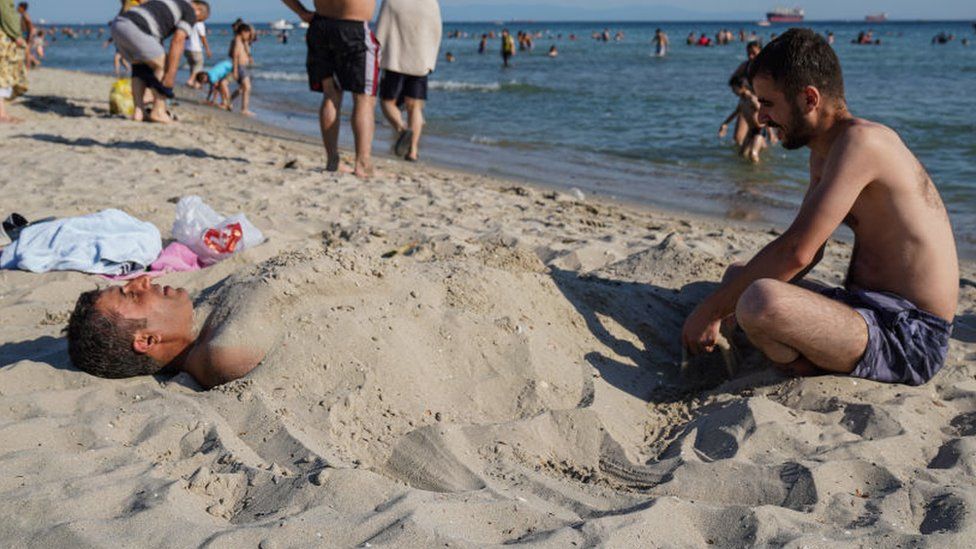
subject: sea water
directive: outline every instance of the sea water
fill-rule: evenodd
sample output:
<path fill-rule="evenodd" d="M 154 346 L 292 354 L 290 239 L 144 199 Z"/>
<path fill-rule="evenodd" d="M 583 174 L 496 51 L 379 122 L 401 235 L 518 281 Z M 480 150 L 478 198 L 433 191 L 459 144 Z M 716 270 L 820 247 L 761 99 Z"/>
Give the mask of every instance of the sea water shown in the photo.
<path fill-rule="evenodd" d="M 692 32 L 713 36 L 722 28 L 755 32 L 765 41 L 786 26 L 761 27 L 742 23 L 592 23 L 446 23 L 438 69 L 431 75 L 425 139 L 421 153 L 425 159 L 504 177 L 523 178 L 555 186 L 683 211 L 783 224 L 788 222 L 802 198 L 808 179 L 806 150 L 787 151 L 778 146 L 766 151 L 759 166 L 739 159 L 730 138 L 717 138 L 720 122 L 735 108 L 737 99 L 726 86 L 731 73 L 745 57 L 744 43 L 712 47 L 686 46 L 685 37 Z M 976 42 L 973 25 L 967 22 L 879 23 L 807 23 L 819 33 L 833 32 L 844 73 L 849 107 L 853 113 L 894 127 L 927 168 L 947 204 L 962 252 L 971 257 L 976 249 L 976 44 L 962 45 L 963 37 Z M 304 31 L 294 30 L 287 44 L 265 35 L 254 45 L 254 106 L 262 119 L 317 136 L 316 112 L 320 97 L 308 91 L 305 73 Z M 48 43 L 47 66 L 110 73 L 112 48 L 103 48 L 105 33 Z M 532 51 L 519 51 L 509 68 L 502 68 L 499 39 L 490 40 L 486 54 L 477 54 L 480 35 L 505 28 L 541 34 Z M 230 34 L 227 25 L 211 25 L 212 63 L 226 57 Z M 657 27 L 668 33 L 672 45 L 666 58 L 655 57 L 652 39 Z M 858 32 L 872 28 L 881 45 L 852 45 Z M 957 39 L 946 45 L 931 44 L 938 32 L 954 33 Z M 590 35 L 609 29 L 611 42 L 595 41 Z M 552 44 L 560 51 L 556 59 L 546 56 Z M 444 62 L 446 52 L 454 53 L 456 63 Z M 351 135 L 344 121 L 344 143 Z M 620 42 L 611 39 L 619 31 L 624 34 Z M 460 31 L 461 37 L 445 38 L 453 31 Z"/>

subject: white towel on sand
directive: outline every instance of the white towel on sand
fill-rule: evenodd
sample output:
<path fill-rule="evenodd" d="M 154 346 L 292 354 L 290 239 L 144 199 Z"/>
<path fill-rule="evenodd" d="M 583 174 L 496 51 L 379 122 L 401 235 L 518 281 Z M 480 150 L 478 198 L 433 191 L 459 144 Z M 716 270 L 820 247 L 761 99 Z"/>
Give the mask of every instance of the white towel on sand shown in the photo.
<path fill-rule="evenodd" d="M 435 70 L 442 33 L 442 22 L 440 10 L 437 0 L 384 0 L 380 10 L 376 35 L 381 45 L 381 68 L 412 76 L 424 76 Z"/>

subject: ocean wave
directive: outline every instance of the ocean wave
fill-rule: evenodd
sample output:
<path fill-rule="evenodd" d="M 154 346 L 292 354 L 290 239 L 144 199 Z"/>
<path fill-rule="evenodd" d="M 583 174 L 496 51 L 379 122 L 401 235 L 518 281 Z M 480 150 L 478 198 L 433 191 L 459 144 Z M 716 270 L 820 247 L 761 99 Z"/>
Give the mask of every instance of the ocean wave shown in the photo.
<path fill-rule="evenodd" d="M 432 81 L 428 84 L 430 89 L 439 90 L 449 92 L 470 92 L 493 93 L 497 92 L 518 93 L 543 93 L 552 91 L 552 89 L 547 87 L 513 81 L 505 83 L 494 82 L 492 83 L 479 83 L 459 81 Z"/>
<path fill-rule="evenodd" d="M 475 83 L 459 81 L 431 81 L 429 84 L 430 89 L 449 91 L 466 91 L 495 92 L 500 91 L 503 87 L 498 83 Z"/>
<path fill-rule="evenodd" d="M 276 81 L 306 82 L 308 76 L 304 73 L 298 73 L 275 71 L 255 71 L 254 75 L 256 79 Z"/>

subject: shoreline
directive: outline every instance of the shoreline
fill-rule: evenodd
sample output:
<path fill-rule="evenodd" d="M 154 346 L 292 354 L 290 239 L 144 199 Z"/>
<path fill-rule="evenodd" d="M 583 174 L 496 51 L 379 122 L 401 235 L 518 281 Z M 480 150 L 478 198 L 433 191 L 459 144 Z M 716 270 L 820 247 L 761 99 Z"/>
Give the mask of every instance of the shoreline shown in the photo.
<path fill-rule="evenodd" d="M 0 469 L 0 497 L 20 504 L 0 507 L 0 542 L 5 546 L 107 546 L 122 538 L 132 545 L 287 547 L 392 545 L 397 546 L 752 546 L 965 545 L 976 533 L 973 444 L 976 397 L 976 263 L 963 262 L 960 303 L 946 367 L 925 387 L 889 385 L 841 376 L 786 379 L 746 346 L 736 366 L 704 360 L 684 371 L 678 334 L 685 317 L 733 261 L 748 257 L 772 238 L 770 230 L 541 189 L 533 185 L 377 157 L 379 175 L 368 181 L 322 171 L 319 142 L 233 114 L 182 102 L 179 124 L 159 126 L 107 116 L 108 77 L 44 69 L 31 75 L 31 93 L 10 107 L 25 123 L 0 127 L 0 191 L 6 207 L 32 217 L 81 215 L 114 206 L 168 234 L 179 197 L 196 193 L 223 215 L 244 212 L 269 240 L 204 270 L 163 275 L 159 283 L 187 288 L 201 310 L 229 306 L 274 342 L 259 367 L 243 378 L 204 392 L 186 373 L 114 380 L 91 377 L 71 366 L 62 332 L 79 293 L 109 282 L 84 273 L 0 271 Z M 811 276 L 832 285 L 842 281 L 851 245 L 833 241 Z"/>

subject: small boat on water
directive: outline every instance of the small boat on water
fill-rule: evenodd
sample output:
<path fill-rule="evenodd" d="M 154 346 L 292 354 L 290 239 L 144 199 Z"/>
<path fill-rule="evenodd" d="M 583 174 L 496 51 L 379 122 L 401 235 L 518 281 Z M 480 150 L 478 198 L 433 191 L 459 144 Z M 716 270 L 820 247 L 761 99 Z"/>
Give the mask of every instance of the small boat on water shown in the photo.
<path fill-rule="evenodd" d="M 763 27 L 767 27 L 771 26 L 771 25 L 770 21 L 766 20 L 761 20 L 756 23 L 757 26 Z"/>
<path fill-rule="evenodd" d="M 887 22 L 888 18 L 886 13 L 880 13 L 878 14 L 874 14 L 865 16 L 865 21 L 871 23 L 880 23 Z"/>
<path fill-rule="evenodd" d="M 270 24 L 271 29 L 277 31 L 281 31 L 290 30 L 294 29 L 294 25 L 290 23 L 283 19 L 278 19 L 280 20 L 275 21 Z"/>

